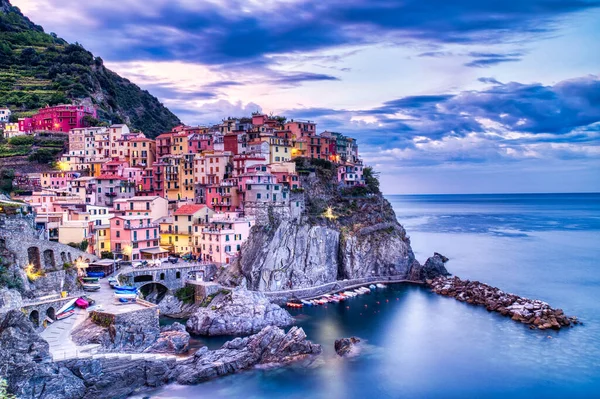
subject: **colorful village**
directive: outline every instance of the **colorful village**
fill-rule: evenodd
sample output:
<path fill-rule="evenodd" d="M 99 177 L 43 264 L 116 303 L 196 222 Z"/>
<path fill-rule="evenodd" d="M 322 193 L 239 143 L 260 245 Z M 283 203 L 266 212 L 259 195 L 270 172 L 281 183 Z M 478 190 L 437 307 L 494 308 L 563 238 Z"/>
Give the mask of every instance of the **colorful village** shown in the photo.
<path fill-rule="evenodd" d="M 317 134 L 317 124 L 312 121 L 291 119 L 257 113 L 245 118 L 228 118 L 213 126 L 179 126 L 152 139 L 124 124 L 100 126 L 86 126 L 96 118 L 96 109 L 79 105 L 60 105 L 41 109 L 32 117 L 19 119 L 17 123 L 8 123 L 8 115 L 2 114 L 5 136 L 36 135 L 42 132 L 68 136 L 68 149 L 54 165 L 54 170 L 41 173 L 17 173 L 12 185 L 20 193 L 11 199 L 26 202 L 34 212 L 36 228 L 46 239 L 64 244 L 77 245 L 86 252 L 102 258 L 122 260 L 145 266 L 159 264 L 173 257 L 225 266 L 231 263 L 238 255 L 254 224 L 263 222 L 268 212 L 276 211 L 299 216 L 304 210 L 303 191 L 294 159 L 309 158 L 331 161 L 336 167 L 340 186 L 364 185 L 363 168 L 356 140 L 339 133 L 326 131 Z"/>

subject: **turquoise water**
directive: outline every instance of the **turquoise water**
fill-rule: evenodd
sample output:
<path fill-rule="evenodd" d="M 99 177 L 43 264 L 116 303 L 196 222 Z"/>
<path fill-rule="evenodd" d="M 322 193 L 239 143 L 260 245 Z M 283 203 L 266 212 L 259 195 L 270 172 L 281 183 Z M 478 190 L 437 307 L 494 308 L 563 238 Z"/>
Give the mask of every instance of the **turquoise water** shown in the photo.
<path fill-rule="evenodd" d="M 408 230 L 417 258 L 422 262 L 436 250 L 449 257 L 448 270 L 461 277 L 483 281 L 519 295 L 542 299 L 583 321 L 585 325 L 561 331 L 531 331 L 524 326 L 480 308 L 432 294 L 419 286 L 397 286 L 326 307 L 305 308 L 292 312 L 310 339 L 323 345 L 324 353 L 313 361 L 278 369 L 256 369 L 194 386 L 171 385 L 151 395 L 157 398 L 371 398 L 554 398 L 600 398 L 600 215 L 600 194 L 558 195 L 513 195 L 389 196 L 399 220 Z M 365 343 L 357 357 L 341 359 L 334 353 L 333 343 L 336 338 L 358 335 Z M 204 340 L 211 347 L 219 345 L 222 340 Z"/>

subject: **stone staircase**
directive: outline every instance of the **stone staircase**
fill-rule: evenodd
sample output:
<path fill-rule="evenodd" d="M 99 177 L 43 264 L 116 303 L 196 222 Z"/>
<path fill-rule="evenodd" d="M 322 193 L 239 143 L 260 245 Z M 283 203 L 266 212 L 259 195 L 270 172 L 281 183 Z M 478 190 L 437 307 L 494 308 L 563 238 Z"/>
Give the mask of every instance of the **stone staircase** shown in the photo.
<path fill-rule="evenodd" d="M 108 361 L 113 360 L 118 360 L 119 363 L 113 366 L 113 368 L 119 366 L 117 365 L 122 363 L 124 368 L 129 367 L 123 361 L 139 360 L 152 361 L 165 361 L 180 362 L 186 360 L 188 357 L 154 353 L 97 353 L 99 346 L 94 344 L 76 348 L 76 349 L 57 351 L 52 351 L 52 357 L 54 361 L 61 361 L 79 359 L 91 359 L 96 360 L 103 359 Z"/>

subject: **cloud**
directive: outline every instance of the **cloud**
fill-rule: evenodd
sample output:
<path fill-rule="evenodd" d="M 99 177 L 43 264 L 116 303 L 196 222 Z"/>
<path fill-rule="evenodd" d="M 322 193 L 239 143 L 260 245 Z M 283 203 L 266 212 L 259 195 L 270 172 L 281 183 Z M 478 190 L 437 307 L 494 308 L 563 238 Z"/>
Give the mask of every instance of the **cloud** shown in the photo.
<path fill-rule="evenodd" d="M 599 6 L 599 0 L 575 0 L 559 1 L 537 0 L 502 2 L 492 1 L 459 0 L 451 2 L 444 0 L 333 0 L 325 2 L 315 0 L 277 1 L 267 3 L 230 0 L 219 2 L 195 2 L 187 0 L 129 0 L 118 2 L 84 2 L 67 12 L 95 29 L 82 29 L 76 24 L 59 24 L 60 0 L 28 0 L 27 8 L 35 13 L 34 19 L 69 38 L 79 40 L 112 61 L 150 60 L 179 60 L 216 65 L 230 65 L 251 60 L 255 63 L 270 64 L 272 55 L 310 52 L 344 46 L 379 43 L 404 44 L 411 41 L 433 44 L 483 44 L 520 41 L 525 42 L 542 34 L 553 32 L 563 17 L 576 12 L 583 12 Z M 501 58 L 486 57 L 474 66 L 488 65 Z M 431 51 L 422 56 L 435 56 Z"/>
<path fill-rule="evenodd" d="M 560 82 L 552 86 L 511 82 L 504 84 L 490 78 L 483 78 L 484 82 L 493 85 L 482 90 L 434 95 L 410 96 L 388 101 L 374 108 L 352 110 L 348 109 L 308 108 L 289 110 L 284 114 L 288 117 L 300 117 L 318 120 L 320 130 L 340 131 L 357 138 L 367 161 L 374 163 L 387 162 L 391 165 L 426 166 L 454 164 L 502 163 L 535 159 L 592 160 L 600 154 L 600 77 L 591 75 Z"/>
<path fill-rule="evenodd" d="M 523 54 L 519 52 L 515 52 L 506 54 L 496 53 L 484 53 L 472 52 L 467 55 L 476 58 L 471 61 L 463 64 L 468 67 L 473 67 L 484 68 L 488 67 L 502 63 L 511 62 L 515 62 L 520 61 Z"/>
<path fill-rule="evenodd" d="M 268 81 L 272 84 L 282 86 L 296 86 L 304 82 L 317 81 L 337 81 L 341 79 L 330 75 L 313 73 L 303 72 L 296 73 L 295 71 L 291 73 L 279 73 L 273 78 Z"/>

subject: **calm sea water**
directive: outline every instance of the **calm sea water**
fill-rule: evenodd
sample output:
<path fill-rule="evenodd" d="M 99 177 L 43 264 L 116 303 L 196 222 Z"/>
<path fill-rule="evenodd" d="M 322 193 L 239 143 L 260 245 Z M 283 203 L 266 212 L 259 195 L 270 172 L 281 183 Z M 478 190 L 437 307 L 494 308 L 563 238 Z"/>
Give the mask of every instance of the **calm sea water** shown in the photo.
<path fill-rule="evenodd" d="M 452 259 L 447 265 L 450 272 L 461 277 L 487 282 L 519 295 L 542 299 L 583 321 L 585 325 L 561 331 L 531 331 L 524 326 L 480 308 L 429 293 L 426 289 L 414 286 L 396 286 L 338 304 L 304 309 L 292 312 L 311 339 L 323 345 L 324 353 L 314 361 L 284 368 L 267 370 L 256 369 L 194 386 L 171 385 L 151 395 L 156 398 L 372 398 L 585 398 L 600 398 L 600 194 L 551 195 L 457 195 L 389 196 L 399 219 L 409 233 L 417 258 L 422 262 L 436 250 Z M 365 341 L 360 354 L 352 358 L 338 358 L 333 349 L 334 339 L 356 335 Z M 215 348 L 223 340 L 205 340 L 205 344 Z"/>

